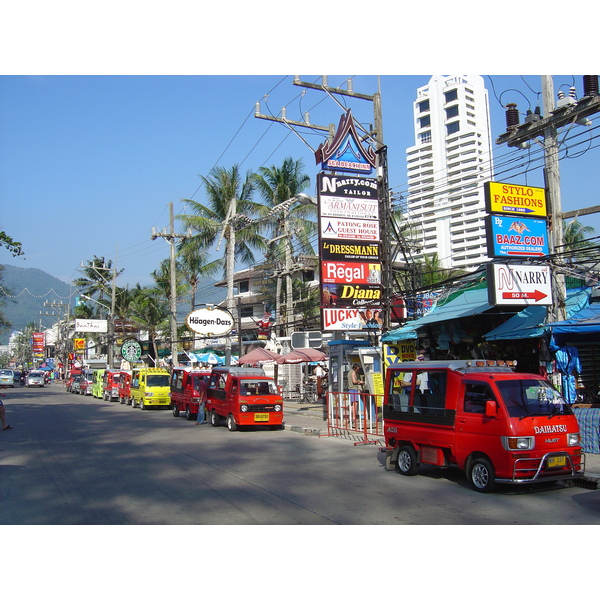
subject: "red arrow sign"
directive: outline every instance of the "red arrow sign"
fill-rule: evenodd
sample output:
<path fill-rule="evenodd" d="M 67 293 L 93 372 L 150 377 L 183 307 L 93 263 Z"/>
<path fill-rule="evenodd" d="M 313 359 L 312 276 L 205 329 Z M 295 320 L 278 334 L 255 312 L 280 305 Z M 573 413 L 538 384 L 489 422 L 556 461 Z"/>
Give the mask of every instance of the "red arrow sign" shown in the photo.
<path fill-rule="evenodd" d="M 533 291 L 535 292 L 525 292 L 521 291 L 513 292 L 503 292 L 502 297 L 504 299 L 531 299 L 537 302 L 547 297 L 548 295 L 538 290 Z"/>

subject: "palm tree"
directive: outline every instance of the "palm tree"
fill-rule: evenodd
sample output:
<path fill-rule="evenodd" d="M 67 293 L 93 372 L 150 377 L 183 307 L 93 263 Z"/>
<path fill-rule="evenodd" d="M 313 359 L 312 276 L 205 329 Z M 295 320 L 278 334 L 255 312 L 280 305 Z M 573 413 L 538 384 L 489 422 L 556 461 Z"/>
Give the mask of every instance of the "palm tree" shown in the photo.
<path fill-rule="evenodd" d="M 170 330 L 170 308 L 168 303 L 160 291 L 156 289 L 141 289 L 138 284 L 135 292 L 135 296 L 129 307 L 129 313 L 131 320 L 148 333 L 149 338 L 153 351 L 155 360 L 158 357 L 158 351 L 156 341 L 160 335 L 164 334 Z"/>
<path fill-rule="evenodd" d="M 565 261 L 570 264 L 582 262 L 588 258 L 589 251 L 592 249 L 597 249 L 597 245 L 587 238 L 591 236 L 595 233 L 594 227 L 590 226 L 584 226 L 575 218 L 567 224 L 563 231 L 563 245 L 562 249 L 565 256 Z"/>
<path fill-rule="evenodd" d="M 93 259 L 89 261 L 87 265 L 82 268 L 84 276 L 74 280 L 74 285 L 80 289 L 81 293 L 91 297 L 96 297 L 101 303 L 106 294 L 109 299 L 112 294 L 110 278 L 106 272 L 113 270 L 113 274 L 115 281 L 117 276 L 123 272 L 123 269 L 117 272 L 112 269 L 112 261 L 108 260 L 103 257 L 98 257 L 94 255 Z"/>
<path fill-rule="evenodd" d="M 273 216 L 266 223 L 272 243 L 268 244 L 268 250 L 265 256 L 267 262 L 273 262 L 278 270 L 285 258 L 290 261 L 293 251 L 293 243 L 295 239 L 300 253 L 314 255 L 312 242 L 318 231 L 316 221 L 309 219 L 315 215 L 315 206 L 296 203 L 282 210 L 273 210 L 286 201 L 292 199 L 308 187 L 311 178 L 303 172 L 303 161 L 286 158 L 281 167 L 261 167 L 255 178 L 257 188 L 265 203 L 265 207 L 262 211 L 263 218 L 267 219 L 269 214 Z M 286 306 L 293 305 L 293 289 L 291 276 L 286 275 Z M 281 277 L 277 277 L 276 302 L 276 319 L 279 319 L 281 296 Z M 294 315 L 285 315 L 288 326 Z"/>
<path fill-rule="evenodd" d="M 246 179 L 242 182 L 238 165 L 229 168 L 215 167 L 206 178 L 201 176 L 208 198 L 208 205 L 189 199 L 183 200 L 192 214 L 178 216 L 180 220 L 196 234 L 186 243 L 199 252 L 206 251 L 224 238 L 226 242 L 233 237 L 235 241 L 234 253 L 236 258 L 247 264 L 252 264 L 254 260 L 253 249 L 265 246 L 257 231 L 257 227 L 246 226 L 239 228 L 242 215 L 251 218 L 259 214 L 261 206 L 251 200 L 254 186 L 253 179 L 254 175 L 249 171 L 246 175 Z M 230 234 L 235 226 L 235 236 Z M 221 260 L 221 265 L 225 267 L 225 261 Z"/>
<path fill-rule="evenodd" d="M 178 251 L 178 268 L 190 288 L 190 311 L 193 312 L 196 305 L 196 295 L 198 286 L 202 277 L 206 277 L 215 274 L 220 267 L 219 261 L 206 262 L 206 252 L 195 243 L 194 238 L 185 239 L 179 244 Z"/>

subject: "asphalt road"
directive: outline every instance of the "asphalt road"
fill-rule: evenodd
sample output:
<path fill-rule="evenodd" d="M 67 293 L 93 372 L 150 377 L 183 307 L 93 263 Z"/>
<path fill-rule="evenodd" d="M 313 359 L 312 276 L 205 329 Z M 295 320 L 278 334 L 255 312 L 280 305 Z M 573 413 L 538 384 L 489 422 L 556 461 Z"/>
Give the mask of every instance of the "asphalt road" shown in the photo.
<path fill-rule="evenodd" d="M 141 411 L 124 405 L 66 393 L 60 383 L 41 389 L 18 388 L 5 390 L 7 420 L 15 429 L 0 432 L 0 524 L 59 525 L 201 525 L 387 525 L 600 524 L 600 491 L 556 485 L 523 488 L 501 487 L 496 494 L 480 494 L 471 490 L 462 472 L 423 467 L 418 476 L 408 478 L 384 469 L 384 455 L 372 446 L 354 446 L 352 441 L 328 437 L 306 436 L 289 430 L 275 431 L 254 428 L 230 433 L 225 427 L 197 426 L 164 410 Z"/>

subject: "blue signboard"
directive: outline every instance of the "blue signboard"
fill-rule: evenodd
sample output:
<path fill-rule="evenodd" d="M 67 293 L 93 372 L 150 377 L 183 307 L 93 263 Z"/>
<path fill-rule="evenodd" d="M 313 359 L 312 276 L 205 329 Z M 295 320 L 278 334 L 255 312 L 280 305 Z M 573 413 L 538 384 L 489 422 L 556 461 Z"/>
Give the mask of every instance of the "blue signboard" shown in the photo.
<path fill-rule="evenodd" d="M 486 218 L 486 227 L 488 246 L 488 257 L 537 257 L 547 255 L 549 251 L 548 242 L 547 221 L 543 219 L 496 215 L 491 215 Z"/>

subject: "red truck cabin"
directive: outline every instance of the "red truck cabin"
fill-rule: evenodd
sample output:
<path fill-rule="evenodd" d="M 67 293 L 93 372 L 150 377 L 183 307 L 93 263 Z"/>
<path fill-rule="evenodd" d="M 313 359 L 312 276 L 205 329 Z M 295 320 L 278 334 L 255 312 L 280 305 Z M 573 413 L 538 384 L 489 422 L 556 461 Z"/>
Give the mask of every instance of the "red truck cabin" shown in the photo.
<path fill-rule="evenodd" d="M 464 471 L 475 489 L 482 492 L 491 491 L 496 483 L 526 483 L 574 479 L 584 474 L 584 456 L 581 449 L 578 423 L 570 407 L 548 381 L 539 375 L 515 372 L 505 361 L 474 361 L 423 361 L 398 363 L 387 369 L 383 415 L 388 469 L 393 465 L 403 475 L 416 475 L 420 463 L 444 467 L 455 466 Z"/>
<path fill-rule="evenodd" d="M 108 401 L 119 401 L 119 391 L 120 371 L 116 370 L 105 370 L 103 377 L 103 400 Z"/>
<path fill-rule="evenodd" d="M 119 400 L 121 404 L 131 404 L 131 396 L 130 392 L 131 386 L 131 378 L 132 380 L 131 372 L 127 371 L 121 371 L 119 379 L 118 388 Z"/>
<path fill-rule="evenodd" d="M 262 425 L 269 426 L 274 429 L 280 429 L 283 425 L 283 399 L 278 390 L 274 379 L 265 375 L 263 370 L 259 368 L 233 367 L 213 367 L 208 389 L 206 410 L 212 425 L 217 427 L 221 422 L 221 418 L 225 418 L 228 429 L 234 432 L 239 426 Z"/>

